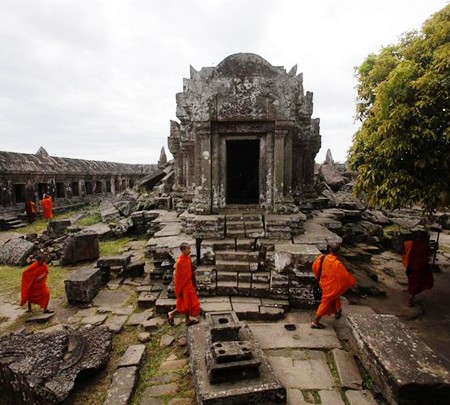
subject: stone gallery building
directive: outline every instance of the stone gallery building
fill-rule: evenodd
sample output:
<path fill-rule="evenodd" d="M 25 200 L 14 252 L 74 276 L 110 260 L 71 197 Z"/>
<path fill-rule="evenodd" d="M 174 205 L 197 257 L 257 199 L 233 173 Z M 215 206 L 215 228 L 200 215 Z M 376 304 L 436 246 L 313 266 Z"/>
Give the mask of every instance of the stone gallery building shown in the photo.
<path fill-rule="evenodd" d="M 312 119 L 313 105 L 311 92 L 304 93 L 302 75 L 296 73 L 296 65 L 288 72 L 282 67 L 272 65 L 258 55 L 241 53 L 229 56 L 216 67 L 207 67 L 197 71 L 191 67 L 191 79 L 184 79 L 183 92 L 177 94 L 177 107 L 176 114 L 181 123 L 172 121 L 168 146 L 175 159 L 174 206 L 188 206 L 190 212 L 201 214 L 219 213 L 230 207 L 246 208 L 253 207 L 262 211 L 276 213 L 291 213 L 297 211 L 297 206 L 303 199 L 313 195 L 314 159 L 320 148 L 319 119 Z"/>
<path fill-rule="evenodd" d="M 134 185 L 136 181 L 153 172 L 159 171 L 158 165 L 142 164 L 127 164 L 88 160 L 54 157 L 49 155 L 45 149 L 41 147 L 36 154 L 30 154 L 10 152 L 0 152 L 0 212 L 17 208 L 23 209 L 23 204 L 27 199 L 38 200 L 42 199 L 44 193 L 51 195 L 56 204 L 89 200 L 96 197 L 116 194 Z"/>

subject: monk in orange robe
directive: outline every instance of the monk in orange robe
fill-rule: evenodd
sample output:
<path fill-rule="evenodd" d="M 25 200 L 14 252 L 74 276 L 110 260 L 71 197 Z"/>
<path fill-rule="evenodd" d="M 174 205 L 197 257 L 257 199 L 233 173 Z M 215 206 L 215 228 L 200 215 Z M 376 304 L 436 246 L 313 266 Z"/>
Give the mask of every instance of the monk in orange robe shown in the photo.
<path fill-rule="evenodd" d="M 316 329 L 323 329 L 326 327 L 318 321 L 325 315 L 330 315 L 334 314 L 337 320 L 342 316 L 342 310 L 340 296 L 350 288 L 354 286 L 356 282 L 355 278 L 351 275 L 340 261 L 337 256 L 340 247 L 340 243 L 335 243 L 330 248 L 330 253 L 326 255 L 320 255 L 313 263 L 312 269 L 317 280 L 320 270 L 320 266 L 322 266 L 319 284 L 322 290 L 322 297 L 321 302 L 317 310 L 315 318 L 311 324 L 311 328 Z"/>
<path fill-rule="evenodd" d="M 427 233 L 419 230 L 413 232 L 413 239 L 404 241 L 402 247 L 402 263 L 405 268 L 408 281 L 408 289 L 409 297 L 406 305 L 413 307 L 415 304 L 414 299 L 417 294 L 427 289 L 431 289 L 434 285 L 434 279 L 429 261 L 430 251 Z"/>
<path fill-rule="evenodd" d="M 41 205 L 43 212 L 43 218 L 45 219 L 49 219 L 53 218 L 54 215 L 52 211 L 53 205 L 51 196 L 44 194 L 43 198 L 41 201 Z"/>
<path fill-rule="evenodd" d="M 28 220 L 30 224 L 34 222 L 36 218 L 36 208 L 35 203 L 31 200 L 27 200 L 26 204 L 25 205 L 25 209 L 27 214 Z"/>
<path fill-rule="evenodd" d="M 176 309 L 167 313 L 168 322 L 172 327 L 174 324 L 174 316 L 176 312 L 183 314 L 185 314 L 186 324 L 188 326 L 199 322 L 197 318 L 200 313 L 200 303 L 196 291 L 196 285 L 195 278 L 193 273 L 192 264 L 190 256 L 191 249 L 188 243 L 182 243 L 180 246 L 181 253 L 176 263 L 174 275 L 174 281 L 176 301 Z M 191 319 L 192 316 L 195 319 Z"/>
<path fill-rule="evenodd" d="M 44 313 L 53 313 L 48 309 L 48 305 L 50 297 L 49 289 L 47 284 L 48 270 L 47 264 L 45 262 L 45 256 L 39 255 L 36 261 L 24 270 L 22 274 L 21 289 L 21 299 L 20 306 L 22 306 L 28 302 L 28 312 L 31 312 L 31 304 L 37 304 L 42 308 Z"/>

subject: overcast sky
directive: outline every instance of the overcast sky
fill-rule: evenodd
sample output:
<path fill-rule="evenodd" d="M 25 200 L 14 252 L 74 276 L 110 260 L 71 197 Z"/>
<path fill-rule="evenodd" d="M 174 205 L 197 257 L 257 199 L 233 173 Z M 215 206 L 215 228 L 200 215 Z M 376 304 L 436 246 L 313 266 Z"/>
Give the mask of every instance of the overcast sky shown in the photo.
<path fill-rule="evenodd" d="M 315 160 L 322 163 L 328 148 L 336 161 L 344 161 L 354 133 L 359 125 L 354 122 L 356 90 L 354 67 L 361 64 L 367 55 L 397 41 L 401 33 L 419 28 L 427 18 L 444 7 L 449 0 L 157 0 L 135 1 L 0 0 L 0 150 L 28 153 L 35 153 L 41 145 L 53 156 L 132 163 L 157 163 L 162 145 L 167 149 L 170 120 L 176 120 L 175 94 L 182 91 L 183 78 L 189 78 L 189 65 L 198 70 L 207 66 L 216 66 L 229 55 L 241 52 L 256 53 L 275 66 L 284 66 L 288 71 L 297 63 L 297 72 L 303 72 L 304 90 L 314 92 L 314 117 L 321 120 L 322 148 Z"/>

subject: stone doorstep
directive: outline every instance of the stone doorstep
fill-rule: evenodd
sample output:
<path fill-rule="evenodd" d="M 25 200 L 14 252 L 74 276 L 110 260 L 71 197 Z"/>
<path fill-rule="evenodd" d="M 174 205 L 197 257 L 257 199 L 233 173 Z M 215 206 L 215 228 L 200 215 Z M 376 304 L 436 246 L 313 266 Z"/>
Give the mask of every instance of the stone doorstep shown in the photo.
<path fill-rule="evenodd" d="M 138 368 L 133 366 L 134 367 L 122 367 L 117 369 L 113 375 L 111 384 L 110 385 L 103 405 L 127 405 L 129 402 L 133 393 L 137 380 L 137 376 Z"/>

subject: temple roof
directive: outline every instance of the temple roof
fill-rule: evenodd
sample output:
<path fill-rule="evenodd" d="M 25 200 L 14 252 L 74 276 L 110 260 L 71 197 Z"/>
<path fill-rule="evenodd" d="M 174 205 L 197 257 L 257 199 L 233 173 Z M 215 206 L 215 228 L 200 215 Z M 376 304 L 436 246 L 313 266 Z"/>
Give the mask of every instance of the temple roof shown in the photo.
<path fill-rule="evenodd" d="M 127 164 L 101 161 L 77 159 L 49 156 L 42 146 L 36 154 L 31 154 L 0 151 L 0 174 L 14 174 L 18 173 L 41 174 L 74 174 L 79 175 L 83 174 L 118 175 L 150 174 L 159 170 L 156 164 Z"/>

